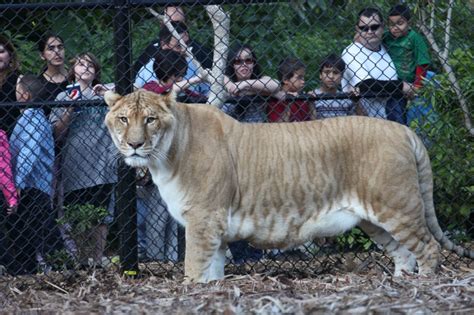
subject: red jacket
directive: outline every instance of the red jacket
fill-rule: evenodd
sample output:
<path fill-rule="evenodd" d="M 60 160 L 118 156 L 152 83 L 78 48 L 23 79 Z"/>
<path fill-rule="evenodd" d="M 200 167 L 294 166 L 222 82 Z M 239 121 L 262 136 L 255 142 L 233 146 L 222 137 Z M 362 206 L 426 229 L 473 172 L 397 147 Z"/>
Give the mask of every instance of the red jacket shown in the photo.
<path fill-rule="evenodd" d="M 274 99 L 269 101 L 267 107 L 267 117 L 269 122 L 291 122 L 306 121 L 311 120 L 311 105 L 309 102 L 302 100 L 288 101 L 282 100 L 284 101 Z"/>
<path fill-rule="evenodd" d="M 170 89 L 172 88 L 172 84 L 165 85 L 161 85 L 157 82 L 156 81 L 152 81 L 147 83 L 143 86 L 143 89 L 159 94 L 161 94 L 165 93 Z M 200 98 L 203 98 L 204 96 L 196 92 L 192 91 L 188 89 L 186 89 L 181 92 L 190 97 Z"/>
<path fill-rule="evenodd" d="M 146 83 L 143 87 L 145 90 L 153 92 L 158 94 L 162 94 L 166 92 L 170 89 L 172 88 L 172 84 L 165 85 L 161 85 L 155 81 L 151 81 L 151 82 Z"/>

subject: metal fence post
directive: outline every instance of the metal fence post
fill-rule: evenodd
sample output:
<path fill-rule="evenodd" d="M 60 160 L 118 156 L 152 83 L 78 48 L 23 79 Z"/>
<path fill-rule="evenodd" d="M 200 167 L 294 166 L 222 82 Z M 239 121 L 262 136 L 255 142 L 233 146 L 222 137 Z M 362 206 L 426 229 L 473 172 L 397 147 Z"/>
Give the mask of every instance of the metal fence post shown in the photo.
<path fill-rule="evenodd" d="M 124 275 L 135 276 L 138 274 L 138 255 L 137 232 L 137 216 L 135 175 L 133 169 L 121 162 L 118 167 L 119 180 L 116 191 L 116 211 L 118 220 L 120 237 L 120 250 L 121 271 Z M 116 11 L 114 18 L 115 63 L 116 67 L 115 79 L 116 81 L 116 91 L 120 94 L 124 95 L 133 91 L 131 72 L 132 61 L 131 50 L 131 40 L 130 11 L 129 0 L 115 0 L 114 3 Z"/>

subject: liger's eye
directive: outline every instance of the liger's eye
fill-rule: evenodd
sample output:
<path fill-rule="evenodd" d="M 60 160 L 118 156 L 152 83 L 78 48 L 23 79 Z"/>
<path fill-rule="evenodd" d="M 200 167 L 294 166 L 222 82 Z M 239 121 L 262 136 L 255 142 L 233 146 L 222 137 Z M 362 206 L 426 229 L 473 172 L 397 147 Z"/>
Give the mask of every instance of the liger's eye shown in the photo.
<path fill-rule="evenodd" d="M 156 121 L 156 118 L 154 117 L 147 117 L 145 121 L 147 123 L 145 124 L 150 124 Z"/>
<path fill-rule="evenodd" d="M 128 121 L 127 117 L 123 116 L 119 117 L 120 121 L 124 123 L 128 123 Z"/>

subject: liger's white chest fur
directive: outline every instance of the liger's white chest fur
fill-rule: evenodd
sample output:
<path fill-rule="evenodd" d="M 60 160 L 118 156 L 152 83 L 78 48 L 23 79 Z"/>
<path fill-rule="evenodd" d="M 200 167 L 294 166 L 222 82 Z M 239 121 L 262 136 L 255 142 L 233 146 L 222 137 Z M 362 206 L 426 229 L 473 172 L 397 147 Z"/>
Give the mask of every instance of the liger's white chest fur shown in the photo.
<path fill-rule="evenodd" d="M 186 226 L 186 222 L 183 216 L 183 210 L 187 202 L 185 196 L 183 192 L 183 188 L 180 184 L 178 177 L 171 177 L 171 175 L 168 171 L 160 169 L 153 167 L 149 167 L 154 183 L 159 187 L 159 191 L 163 200 L 166 204 L 169 212 L 176 221 L 181 225 Z"/>

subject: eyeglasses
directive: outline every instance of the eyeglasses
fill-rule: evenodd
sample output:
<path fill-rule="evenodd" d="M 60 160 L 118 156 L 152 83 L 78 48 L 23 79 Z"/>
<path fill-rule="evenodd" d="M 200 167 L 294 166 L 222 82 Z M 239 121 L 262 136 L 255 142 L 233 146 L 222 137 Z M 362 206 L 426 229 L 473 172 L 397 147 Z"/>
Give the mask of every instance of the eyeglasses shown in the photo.
<path fill-rule="evenodd" d="M 244 64 L 247 65 L 251 65 L 255 63 L 255 60 L 251 58 L 248 58 L 244 59 L 236 59 L 233 61 L 233 65 L 238 66 L 240 66 Z"/>
<path fill-rule="evenodd" d="M 373 32 L 377 31 L 381 26 L 381 24 L 375 24 L 371 25 L 367 25 L 361 26 L 358 25 L 359 30 L 362 32 L 368 32 L 369 30 Z"/>

